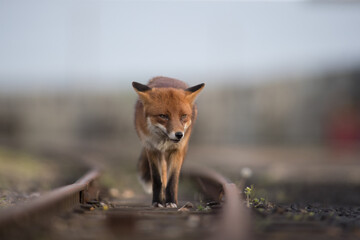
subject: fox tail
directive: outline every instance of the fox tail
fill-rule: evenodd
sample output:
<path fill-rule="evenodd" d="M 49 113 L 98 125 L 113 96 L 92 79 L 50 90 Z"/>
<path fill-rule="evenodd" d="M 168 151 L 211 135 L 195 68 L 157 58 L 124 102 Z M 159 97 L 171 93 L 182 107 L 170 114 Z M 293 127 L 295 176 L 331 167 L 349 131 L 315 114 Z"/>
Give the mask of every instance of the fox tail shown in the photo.
<path fill-rule="evenodd" d="M 150 169 L 149 163 L 145 150 L 143 149 L 139 158 L 138 163 L 138 178 L 143 188 L 146 193 L 151 194 L 152 192 L 152 185 Z"/>

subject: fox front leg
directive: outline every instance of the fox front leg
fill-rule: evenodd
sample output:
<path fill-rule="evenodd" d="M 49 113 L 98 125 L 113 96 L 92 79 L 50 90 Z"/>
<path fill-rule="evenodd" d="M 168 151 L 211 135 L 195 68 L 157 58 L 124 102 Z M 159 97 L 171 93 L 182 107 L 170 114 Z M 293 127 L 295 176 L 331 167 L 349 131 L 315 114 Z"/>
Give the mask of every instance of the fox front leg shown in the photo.
<path fill-rule="evenodd" d="M 163 185 L 160 173 L 161 169 L 160 162 L 161 155 L 153 152 L 147 152 L 148 156 L 151 174 L 152 184 L 153 196 L 152 201 L 152 205 L 155 207 L 164 207 L 163 203 L 164 203 Z"/>
<path fill-rule="evenodd" d="M 176 153 L 171 154 L 169 159 L 170 161 L 169 172 L 169 176 L 165 192 L 166 202 L 165 206 L 168 207 L 173 208 L 177 208 L 178 200 L 178 189 L 179 177 L 182 164 L 183 160 L 183 156 L 184 155 L 179 152 L 174 152 Z"/>
<path fill-rule="evenodd" d="M 177 208 L 178 201 L 177 199 L 178 183 L 179 179 L 179 175 L 178 173 L 174 173 L 170 176 L 166 189 L 166 202 L 165 206 L 171 208 Z"/>

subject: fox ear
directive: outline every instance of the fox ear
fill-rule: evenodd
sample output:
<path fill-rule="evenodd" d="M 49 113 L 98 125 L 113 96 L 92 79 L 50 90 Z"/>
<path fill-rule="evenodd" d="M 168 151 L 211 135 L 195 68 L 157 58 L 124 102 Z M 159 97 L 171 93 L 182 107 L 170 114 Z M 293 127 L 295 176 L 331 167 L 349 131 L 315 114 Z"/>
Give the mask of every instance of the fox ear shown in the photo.
<path fill-rule="evenodd" d="M 187 98 L 189 102 L 193 103 L 195 100 L 197 96 L 201 91 L 204 87 L 205 85 L 206 84 L 202 83 L 201 84 L 188 88 L 185 90 L 187 93 L 186 99 Z"/>
<path fill-rule="evenodd" d="M 132 85 L 135 90 L 135 91 L 140 92 L 144 92 L 152 89 L 146 85 L 141 84 L 137 82 L 132 82 Z"/>
<path fill-rule="evenodd" d="M 151 88 L 145 85 L 141 84 L 137 82 L 132 82 L 132 85 L 134 89 L 137 93 L 140 99 L 143 103 L 149 102 L 150 98 L 150 97 L 148 93 L 150 90 L 151 92 Z"/>

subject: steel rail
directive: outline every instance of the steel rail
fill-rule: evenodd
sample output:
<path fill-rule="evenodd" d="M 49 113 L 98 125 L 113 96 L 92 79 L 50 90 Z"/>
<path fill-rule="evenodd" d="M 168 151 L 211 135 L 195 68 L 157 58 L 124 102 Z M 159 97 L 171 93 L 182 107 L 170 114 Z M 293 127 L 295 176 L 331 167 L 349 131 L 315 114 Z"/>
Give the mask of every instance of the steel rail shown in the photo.
<path fill-rule="evenodd" d="M 218 228 L 217 234 L 211 237 L 211 239 L 238 240 L 247 240 L 252 239 L 252 234 L 250 223 L 250 211 L 245 206 L 240 198 L 240 192 L 236 185 L 215 171 L 202 166 L 192 165 L 184 168 L 182 173 L 198 180 L 208 194 L 215 200 L 223 201 L 221 200 L 224 196 L 224 201 L 220 218 L 216 223 L 215 228 Z"/>
<path fill-rule="evenodd" d="M 99 191 L 96 181 L 100 175 L 100 170 L 91 170 L 81 178 L 74 183 L 51 191 L 32 201 L 0 211 L 0 239 L 2 235 L 6 236 L 8 232 L 18 231 L 23 227 L 29 226 L 36 221 L 45 221 L 51 216 L 62 211 L 70 209 L 80 204 L 98 198 Z M 214 228 L 218 231 L 209 239 L 217 239 L 232 240 L 236 239 L 243 240 L 247 240 L 251 239 L 250 216 L 249 210 L 245 207 L 240 198 L 239 190 L 234 183 L 231 182 L 220 174 L 212 170 L 194 165 L 183 168 L 183 174 L 195 179 L 199 182 L 214 200 L 222 202 L 222 206 L 219 218 L 215 222 Z"/>
<path fill-rule="evenodd" d="M 68 210 L 82 203 L 85 203 L 90 200 L 98 199 L 99 190 L 96 181 L 100 176 L 100 171 L 97 169 L 93 169 L 89 171 L 82 177 L 74 183 L 69 185 L 57 188 L 29 202 L 23 203 L 13 207 L 0 211 L 0 235 L 8 232 L 19 226 L 25 226 L 29 223 L 39 220 L 43 220 L 55 213 L 66 210 Z"/>

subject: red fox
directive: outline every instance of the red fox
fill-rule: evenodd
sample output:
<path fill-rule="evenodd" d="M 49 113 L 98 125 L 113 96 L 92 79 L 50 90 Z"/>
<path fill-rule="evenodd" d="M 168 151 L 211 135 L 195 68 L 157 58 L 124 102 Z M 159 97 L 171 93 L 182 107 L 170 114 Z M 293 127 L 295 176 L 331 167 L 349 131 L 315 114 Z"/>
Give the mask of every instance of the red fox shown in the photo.
<path fill-rule="evenodd" d="M 177 208 L 178 200 L 178 184 L 180 172 L 187 150 L 190 136 L 197 114 L 197 109 L 194 102 L 197 96 L 204 87 L 204 83 L 191 87 L 179 80 L 165 77 L 155 77 L 149 81 L 148 86 L 133 81 L 132 85 L 139 97 L 135 109 L 135 127 L 138 135 L 142 143 L 143 147 L 138 164 L 139 175 L 141 181 L 146 188 L 147 185 L 149 192 L 153 192 L 152 205 L 155 207 L 162 207 Z"/>

